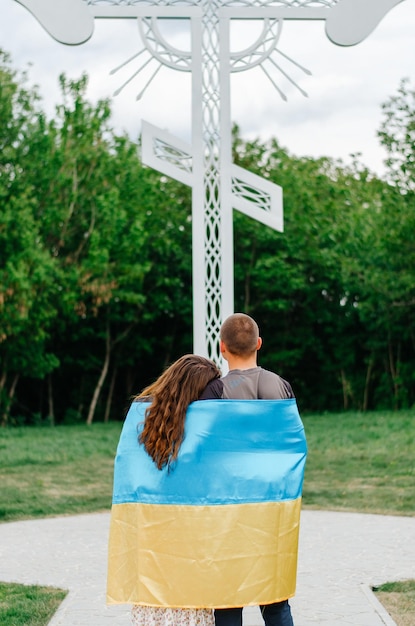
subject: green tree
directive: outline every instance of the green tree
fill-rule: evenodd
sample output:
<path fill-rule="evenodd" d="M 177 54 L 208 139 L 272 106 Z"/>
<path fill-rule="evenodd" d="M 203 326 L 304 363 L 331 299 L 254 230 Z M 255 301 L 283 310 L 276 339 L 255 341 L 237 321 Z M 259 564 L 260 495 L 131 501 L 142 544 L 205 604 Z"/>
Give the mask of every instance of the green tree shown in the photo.
<path fill-rule="evenodd" d="M 61 271 L 62 282 L 61 297 L 54 303 L 60 314 L 57 324 L 62 325 L 62 315 L 66 322 L 65 332 L 70 331 L 70 340 L 80 352 L 69 357 L 81 372 L 89 372 L 91 376 L 88 386 L 92 391 L 90 398 L 78 397 L 78 407 L 87 402 L 87 423 L 92 423 L 98 399 L 108 372 L 114 347 L 129 335 L 146 300 L 141 287 L 147 263 L 142 251 L 144 243 L 143 214 L 137 181 L 140 169 L 135 147 L 125 138 L 115 137 L 109 124 L 111 111 L 108 102 L 100 101 L 94 106 L 87 102 L 85 95 L 87 84 L 86 75 L 77 81 L 69 81 L 62 75 L 60 79 L 64 103 L 58 106 L 55 119 L 45 125 L 43 118 L 39 118 L 40 142 L 30 146 L 32 162 L 43 161 L 43 175 L 39 181 L 37 166 L 26 172 L 36 186 L 39 200 L 35 217 L 42 225 L 42 237 Z M 89 350 L 89 354 L 79 349 L 82 344 Z M 92 379 L 94 371 L 98 374 L 94 385 Z M 68 344 L 64 343 L 62 349 L 68 350 Z"/>
<path fill-rule="evenodd" d="M 395 407 L 410 405 L 415 402 L 415 380 L 413 362 L 415 346 L 414 322 L 415 316 L 415 250 L 413 244 L 413 235 L 415 228 L 415 90 L 411 88 L 408 79 L 403 79 L 395 95 L 391 96 L 382 106 L 383 118 L 378 135 L 387 152 L 386 166 L 388 179 L 394 188 L 380 216 L 380 231 L 383 236 L 383 248 L 380 253 L 379 276 L 382 294 L 379 300 L 387 316 L 388 354 L 384 368 L 386 381 L 391 380 Z"/>
<path fill-rule="evenodd" d="M 26 77 L 11 70 L 9 57 L 1 52 L 0 83 L 0 232 L 0 390 L 1 424 L 7 423 L 11 404 L 14 399 L 18 382 L 24 376 L 41 378 L 57 365 L 57 360 L 46 348 L 53 312 L 50 305 L 53 297 L 56 273 L 54 264 L 45 250 L 33 214 L 35 199 L 32 187 L 25 178 L 24 171 L 29 158 L 27 148 L 35 138 L 38 97 L 36 91 L 25 89 Z"/>
<path fill-rule="evenodd" d="M 396 94 L 390 97 L 382 106 L 383 118 L 378 136 L 388 155 L 385 163 L 387 167 L 388 177 L 391 182 L 397 185 L 402 192 L 415 191 L 415 89 L 410 89 L 409 78 L 404 78 L 401 82 Z"/>
<path fill-rule="evenodd" d="M 281 235 L 236 214 L 236 281 L 237 309 L 249 312 L 261 322 L 265 339 L 263 362 L 285 375 L 292 381 L 305 407 L 314 409 L 343 408 L 371 408 L 377 401 L 387 406 L 400 405 L 396 395 L 407 396 L 411 381 L 408 376 L 402 392 L 400 357 L 404 347 L 394 344 L 399 328 L 402 335 L 405 323 L 396 305 L 396 295 L 402 292 L 404 278 L 398 267 L 398 257 L 392 248 L 397 244 L 391 225 L 403 204 L 397 201 L 395 188 L 378 179 L 356 160 L 351 166 L 328 159 L 293 158 L 273 140 L 264 144 L 257 141 L 245 143 L 235 136 L 235 158 L 238 163 L 269 178 L 284 188 L 285 232 Z M 386 262 L 390 272 L 383 270 Z M 378 280 L 384 271 L 384 280 Z"/>
<path fill-rule="evenodd" d="M 59 349 L 59 360 L 70 362 L 73 373 L 77 367 L 85 383 L 75 387 L 71 413 L 86 414 L 86 423 L 92 423 L 108 374 L 110 378 L 104 412 L 106 420 L 109 415 L 115 379 L 125 360 L 138 362 L 151 353 L 161 327 L 165 332 L 161 345 L 166 349 L 170 342 L 166 336 L 173 321 L 181 321 L 174 335 L 182 336 L 180 329 L 184 326 L 177 311 L 185 309 L 184 291 L 190 284 L 190 247 L 185 244 L 190 230 L 189 216 L 183 217 L 189 206 L 184 189 L 143 167 L 138 157 L 137 145 L 125 137 L 116 136 L 110 126 L 110 108 L 108 102 L 102 101 L 93 106 L 86 99 L 87 76 L 70 82 L 63 75 L 60 79 L 64 103 L 58 106 L 55 118 L 49 123 L 39 116 L 39 143 L 31 146 L 32 163 L 43 162 L 43 174 L 39 177 L 36 166 L 28 173 L 36 187 L 39 199 L 36 216 L 42 225 L 42 237 L 62 273 L 62 291 L 55 307 L 60 313 L 56 322 L 60 327 L 66 319 L 64 334 L 68 336 Z M 132 332 L 139 338 L 137 342 L 131 339 Z M 90 399 L 86 397 L 91 386 L 93 390 Z M 170 360 L 171 348 L 164 359 Z"/>

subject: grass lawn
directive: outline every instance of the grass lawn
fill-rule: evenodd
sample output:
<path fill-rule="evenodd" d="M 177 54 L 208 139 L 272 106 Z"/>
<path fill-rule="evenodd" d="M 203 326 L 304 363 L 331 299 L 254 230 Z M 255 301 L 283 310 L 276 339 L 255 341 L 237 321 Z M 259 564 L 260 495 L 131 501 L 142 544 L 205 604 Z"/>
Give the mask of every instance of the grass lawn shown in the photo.
<path fill-rule="evenodd" d="M 415 410 L 409 411 L 330 414 L 303 416 L 309 449 L 306 467 L 303 498 L 305 508 L 403 515 L 415 515 L 414 483 L 415 479 Z"/>
<path fill-rule="evenodd" d="M 11 583 L 0 583 L 0 623 L 4 626 L 46 626 L 56 611 L 59 605 L 66 595 L 66 591 L 54 588 L 22 585 Z"/>
<path fill-rule="evenodd" d="M 84 513 L 110 509 L 111 504 L 113 464 L 117 444 L 122 425 L 117 423 L 86 426 L 61 426 L 53 428 L 46 427 L 42 428 L 28 427 L 0 429 L 0 480 L 2 487 L 0 491 L 0 521 L 9 521 L 29 518 Z"/>
<path fill-rule="evenodd" d="M 414 486 L 415 472 L 415 411 L 303 415 L 309 449 L 304 486 L 303 502 L 304 508 L 415 516 Z M 31 427 L 0 429 L 0 521 L 4 522 L 22 519 L 109 510 L 111 502 L 113 463 L 122 423 L 35 428 Z M 414 586 L 385 593 L 400 594 L 396 610 L 410 615 L 410 622 L 400 622 L 394 617 L 399 626 L 415 625 Z M 35 622 L 3 620 L 0 612 L 0 624 L 6 623 L 10 626 L 45 626 L 49 618 Z M 22 588 L 22 594 L 29 593 L 26 588 Z"/>
<path fill-rule="evenodd" d="M 390 614 L 398 626 L 414 626 L 415 622 L 415 580 L 410 580 L 391 583 L 386 583 L 378 587 L 374 590 L 379 600 Z"/>

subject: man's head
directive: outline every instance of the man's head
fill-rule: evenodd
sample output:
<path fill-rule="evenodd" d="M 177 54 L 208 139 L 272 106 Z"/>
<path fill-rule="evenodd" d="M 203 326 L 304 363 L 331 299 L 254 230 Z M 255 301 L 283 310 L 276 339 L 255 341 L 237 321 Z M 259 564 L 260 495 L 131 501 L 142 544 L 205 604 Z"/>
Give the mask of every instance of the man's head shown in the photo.
<path fill-rule="evenodd" d="M 251 358 L 255 356 L 257 351 L 262 345 L 262 341 L 259 335 L 259 329 L 257 324 L 254 319 L 247 315 L 242 313 L 237 313 L 228 317 L 223 323 L 220 330 L 221 350 L 223 354 L 226 350 L 233 356 L 244 358 Z"/>

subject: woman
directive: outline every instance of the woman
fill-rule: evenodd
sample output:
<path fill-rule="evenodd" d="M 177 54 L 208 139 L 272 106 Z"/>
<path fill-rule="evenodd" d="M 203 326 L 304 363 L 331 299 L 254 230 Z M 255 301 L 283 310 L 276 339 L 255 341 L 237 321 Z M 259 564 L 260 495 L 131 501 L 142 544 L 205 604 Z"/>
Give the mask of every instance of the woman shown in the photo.
<path fill-rule="evenodd" d="M 202 394 L 204 399 L 212 399 L 220 397 L 221 390 L 220 381 L 221 372 L 213 361 L 200 356 L 189 354 L 181 357 L 175 362 L 152 384 L 144 389 L 134 400 L 152 402 L 146 410 L 143 429 L 139 437 L 139 443 L 143 445 L 159 470 L 166 467 L 173 472 L 184 435 L 184 428 L 187 408 L 190 403 L 199 399 Z M 134 605 L 132 609 L 132 622 L 134 626 L 214 626 L 213 610 L 209 609 L 168 608 Z M 174 577 L 174 571 L 170 573 Z"/>

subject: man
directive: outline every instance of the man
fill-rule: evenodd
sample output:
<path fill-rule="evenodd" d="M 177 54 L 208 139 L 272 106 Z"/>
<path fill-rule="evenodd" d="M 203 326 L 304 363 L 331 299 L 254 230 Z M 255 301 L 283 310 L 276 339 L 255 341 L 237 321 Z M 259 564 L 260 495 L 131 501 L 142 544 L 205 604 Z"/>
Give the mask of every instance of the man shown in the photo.
<path fill-rule="evenodd" d="M 289 383 L 276 374 L 257 366 L 257 352 L 261 348 L 262 342 L 257 324 L 249 315 L 237 313 L 227 318 L 222 325 L 220 332 L 220 349 L 229 366 L 229 372 L 219 381 L 213 382 L 223 384 L 221 397 L 227 399 L 285 399 L 295 397 Z M 290 606 L 287 599 L 283 601 L 260 607 L 266 626 L 293 626 Z M 215 609 L 215 618 L 216 626 L 242 626 L 242 608 Z"/>

